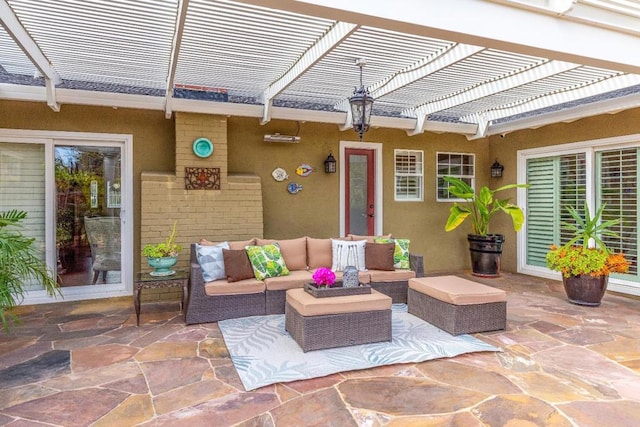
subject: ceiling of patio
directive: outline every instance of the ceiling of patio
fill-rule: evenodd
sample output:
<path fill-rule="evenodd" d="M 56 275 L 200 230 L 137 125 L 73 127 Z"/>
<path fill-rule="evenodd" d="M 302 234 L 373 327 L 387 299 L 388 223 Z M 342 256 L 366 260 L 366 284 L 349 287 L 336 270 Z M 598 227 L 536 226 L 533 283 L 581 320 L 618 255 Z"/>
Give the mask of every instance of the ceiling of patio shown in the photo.
<path fill-rule="evenodd" d="M 364 83 L 376 99 L 371 126 L 405 129 L 410 136 L 424 131 L 460 133 L 471 139 L 638 107 L 640 99 L 640 0 L 455 0 L 403 0 L 376 2 L 365 0 L 238 0 L 0 0 L 0 98 L 46 102 L 56 112 L 66 103 L 164 110 L 168 118 L 175 111 L 260 117 L 263 124 L 274 118 L 332 123 L 349 129 L 348 98 L 360 81 L 356 59 L 365 58 Z"/>

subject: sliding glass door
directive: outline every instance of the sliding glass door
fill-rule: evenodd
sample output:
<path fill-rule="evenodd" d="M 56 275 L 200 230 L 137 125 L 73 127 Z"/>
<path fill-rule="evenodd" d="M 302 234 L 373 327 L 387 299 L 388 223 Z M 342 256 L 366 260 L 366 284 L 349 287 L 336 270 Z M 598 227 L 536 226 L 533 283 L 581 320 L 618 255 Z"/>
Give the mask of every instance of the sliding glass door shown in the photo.
<path fill-rule="evenodd" d="M 640 166 L 640 136 L 630 136 L 623 138 L 618 138 L 521 151 L 519 168 L 523 168 L 520 180 L 532 185 L 525 191 L 526 224 L 519 238 L 519 272 L 550 277 L 554 276 L 546 267 L 545 256 L 551 244 L 560 245 L 567 243 L 572 234 L 566 225 L 573 222 L 566 209 L 570 205 L 584 215 L 584 202 L 588 203 L 592 215 L 595 210 L 604 205 L 602 220 L 620 219 L 619 223 L 613 230 L 617 236 L 601 236 L 610 250 L 624 253 L 632 263 L 628 273 L 615 275 L 611 289 L 640 295 L 640 273 L 638 263 L 638 242 L 640 238 L 638 223 L 640 208 L 638 193 L 638 181 Z"/>
<path fill-rule="evenodd" d="M 21 231 L 34 239 L 40 257 L 56 274 L 65 300 L 96 298 L 130 294 L 132 287 L 132 222 L 130 206 L 132 200 L 131 183 L 131 137 L 126 135 L 80 134 L 71 133 L 10 130 L 0 129 L 0 211 L 15 209 L 28 212 L 25 226 Z M 25 303 L 49 302 L 49 298 L 39 283 L 28 283 Z"/>

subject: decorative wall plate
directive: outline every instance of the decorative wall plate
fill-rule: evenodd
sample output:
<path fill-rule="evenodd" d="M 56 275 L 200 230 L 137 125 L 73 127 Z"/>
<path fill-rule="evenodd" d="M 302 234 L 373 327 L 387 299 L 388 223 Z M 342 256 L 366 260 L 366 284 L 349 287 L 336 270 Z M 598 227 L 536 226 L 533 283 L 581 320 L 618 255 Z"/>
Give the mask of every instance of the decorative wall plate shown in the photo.
<path fill-rule="evenodd" d="M 305 177 L 311 174 L 314 170 L 314 168 L 308 164 L 302 164 L 297 167 L 295 171 L 297 175 Z"/>
<path fill-rule="evenodd" d="M 283 168 L 278 167 L 273 170 L 272 175 L 275 180 L 279 182 L 280 182 L 290 177 L 288 175 L 286 172 Z"/>
<path fill-rule="evenodd" d="M 295 194 L 302 190 L 302 185 L 298 184 L 294 182 L 290 182 L 287 187 L 287 191 L 291 194 Z"/>
<path fill-rule="evenodd" d="M 193 151 L 195 155 L 201 158 L 206 158 L 210 156 L 213 152 L 213 143 L 207 138 L 202 137 L 196 139 L 193 144 Z"/>

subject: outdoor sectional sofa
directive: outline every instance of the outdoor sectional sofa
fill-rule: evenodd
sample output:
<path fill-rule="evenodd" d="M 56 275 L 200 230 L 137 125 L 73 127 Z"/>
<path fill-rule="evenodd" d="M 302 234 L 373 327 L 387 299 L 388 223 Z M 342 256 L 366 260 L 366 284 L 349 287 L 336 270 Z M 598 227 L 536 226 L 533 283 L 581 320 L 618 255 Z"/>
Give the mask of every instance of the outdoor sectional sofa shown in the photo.
<path fill-rule="evenodd" d="M 302 288 L 306 282 L 312 282 L 312 274 L 318 267 L 332 268 L 332 239 L 323 239 L 308 237 L 303 237 L 295 239 L 272 240 L 262 239 L 253 239 L 246 241 L 228 241 L 229 249 L 240 250 L 252 245 L 261 246 L 277 242 L 290 274 L 258 280 L 254 277 L 231 282 L 226 279 L 213 280 L 205 283 L 201 266 L 198 260 L 195 243 L 191 245 L 189 290 L 185 318 L 186 324 L 207 323 L 232 318 L 270 314 L 281 314 L 285 312 L 286 291 L 289 289 Z M 360 282 L 368 284 L 374 289 L 391 297 L 394 303 L 407 303 L 408 280 L 415 277 L 420 277 L 424 275 L 423 259 L 421 255 L 409 254 L 410 269 L 401 269 L 383 270 L 369 269 L 359 272 Z M 373 236 L 350 236 L 341 240 L 361 241 L 366 240 L 368 245 L 375 245 Z M 342 275 L 339 270 L 336 275 L 340 280 Z"/>

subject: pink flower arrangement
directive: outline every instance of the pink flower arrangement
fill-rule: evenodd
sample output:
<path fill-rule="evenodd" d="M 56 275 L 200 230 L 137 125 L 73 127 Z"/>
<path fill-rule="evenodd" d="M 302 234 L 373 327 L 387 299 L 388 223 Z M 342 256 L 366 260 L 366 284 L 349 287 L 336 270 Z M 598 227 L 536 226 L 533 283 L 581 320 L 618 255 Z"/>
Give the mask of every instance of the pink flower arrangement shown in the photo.
<path fill-rule="evenodd" d="M 318 269 L 313 273 L 312 278 L 315 284 L 319 286 L 324 286 L 331 287 L 335 283 L 336 277 L 335 273 L 331 270 L 323 267 Z"/>

